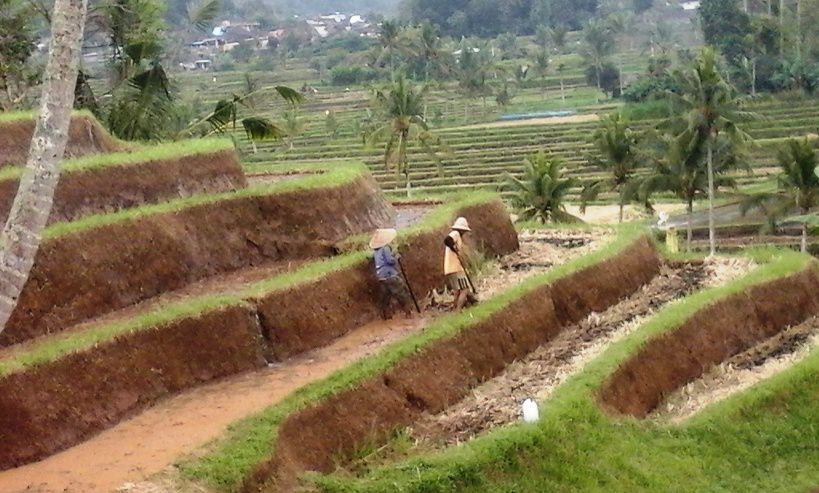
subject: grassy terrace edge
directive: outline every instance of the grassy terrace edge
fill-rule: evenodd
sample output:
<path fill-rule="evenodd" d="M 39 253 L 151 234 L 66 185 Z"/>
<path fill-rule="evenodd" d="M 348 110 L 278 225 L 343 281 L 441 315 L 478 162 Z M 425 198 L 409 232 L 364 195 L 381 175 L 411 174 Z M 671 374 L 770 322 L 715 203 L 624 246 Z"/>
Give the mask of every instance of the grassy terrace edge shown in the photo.
<path fill-rule="evenodd" d="M 226 437 L 211 445 L 204 455 L 183 462 L 178 466 L 187 480 L 200 481 L 220 491 L 235 491 L 252 468 L 272 453 L 279 425 L 292 413 L 358 385 L 368 378 L 392 368 L 402 360 L 436 341 L 453 337 L 463 330 L 502 310 L 519 298 L 546 284 L 617 255 L 645 234 L 643 227 L 621 226 L 617 237 L 601 249 L 535 277 L 476 306 L 461 313 L 448 315 L 436 320 L 421 333 L 390 346 L 376 355 L 357 362 L 323 380 L 300 389 L 281 403 L 271 407 L 257 415 L 241 421 L 231 427 Z"/>
<path fill-rule="evenodd" d="M 380 467 L 359 479 L 337 475 L 312 477 L 320 491 L 328 492 L 539 491 L 809 491 L 819 485 L 819 449 L 814 446 L 819 436 L 815 426 L 819 416 L 815 403 L 819 395 L 819 349 L 792 368 L 706 409 L 679 427 L 662 422 L 608 416 L 599 406 L 595 396 L 607 377 L 649 340 L 675 329 L 696 312 L 724 298 L 756 286 L 800 272 L 815 262 L 808 256 L 783 250 L 761 249 L 750 253 L 755 260 L 767 263 L 727 285 L 703 290 L 665 308 L 622 340 L 615 343 L 564 384 L 541 407 L 541 422 L 536 425 L 518 424 L 493 431 L 458 447 L 423 453 L 411 459 Z"/>
<path fill-rule="evenodd" d="M 62 167 L 62 173 L 66 174 L 91 171 L 112 167 L 134 165 L 154 161 L 158 161 L 231 150 L 235 147 L 230 140 L 222 138 L 207 138 L 161 144 L 154 146 L 137 148 L 133 150 L 106 154 L 97 154 L 66 160 Z M 0 170 L 0 180 L 7 180 L 18 179 L 24 171 L 24 167 L 11 167 Z"/>
<path fill-rule="evenodd" d="M 153 215 L 176 212 L 186 208 L 245 198 L 285 193 L 307 189 L 332 187 L 351 183 L 355 180 L 369 175 L 369 171 L 364 164 L 359 163 L 336 167 L 326 172 L 309 175 L 304 178 L 251 187 L 235 191 L 212 194 L 204 194 L 181 198 L 166 202 L 128 209 L 113 213 L 88 216 L 76 221 L 56 223 L 45 230 L 44 237 L 50 239 L 91 229 L 145 217 Z"/>
<path fill-rule="evenodd" d="M 0 377 L 56 360 L 70 353 L 84 350 L 132 332 L 154 329 L 181 319 L 195 317 L 231 306 L 252 304 L 252 299 L 266 296 L 275 292 L 294 288 L 367 260 L 369 251 L 359 250 L 347 254 L 310 263 L 296 270 L 250 284 L 238 293 L 230 295 L 207 295 L 180 302 L 168 303 L 151 312 L 117 323 L 93 327 L 85 331 L 64 335 L 34 343 L 24 349 L 11 348 L 9 356 L 0 360 Z M 401 232 L 398 239 L 400 243 L 429 230 L 447 225 L 457 211 L 466 207 L 497 200 L 495 194 L 484 193 L 463 197 L 454 197 L 451 201 L 436 208 L 419 225 Z"/>

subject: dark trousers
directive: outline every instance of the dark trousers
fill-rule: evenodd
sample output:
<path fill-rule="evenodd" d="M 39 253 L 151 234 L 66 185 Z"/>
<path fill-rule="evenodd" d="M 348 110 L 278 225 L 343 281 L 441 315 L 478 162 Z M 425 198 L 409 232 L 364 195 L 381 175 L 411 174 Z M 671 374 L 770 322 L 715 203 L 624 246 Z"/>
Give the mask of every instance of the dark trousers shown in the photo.
<path fill-rule="evenodd" d="M 380 302 L 383 318 L 388 319 L 391 315 L 391 306 L 393 300 L 397 300 L 401 307 L 408 315 L 412 314 L 413 304 L 409 291 L 400 276 L 396 276 L 391 278 L 383 280 L 379 280 L 380 298 Z"/>

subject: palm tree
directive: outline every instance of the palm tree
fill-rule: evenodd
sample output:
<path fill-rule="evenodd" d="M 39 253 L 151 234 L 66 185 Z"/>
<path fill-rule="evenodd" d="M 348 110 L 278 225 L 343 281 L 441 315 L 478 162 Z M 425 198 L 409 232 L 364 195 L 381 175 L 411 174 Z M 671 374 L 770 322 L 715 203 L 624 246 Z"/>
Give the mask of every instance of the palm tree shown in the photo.
<path fill-rule="evenodd" d="M 742 102 L 735 94 L 735 90 L 723 78 L 717 66 L 715 50 L 705 46 L 698 57 L 692 70 L 675 74 L 681 89 L 680 94 L 668 93 L 682 113 L 677 119 L 683 128 L 677 139 L 694 147 L 705 146 L 708 182 L 709 220 L 709 243 L 711 256 L 716 253 L 716 243 L 713 207 L 715 190 L 714 175 L 714 148 L 719 135 L 724 135 L 736 145 L 743 144 L 750 141 L 750 137 L 738 127 L 738 123 L 756 118 L 754 114 L 742 110 Z"/>
<path fill-rule="evenodd" d="M 257 142 L 267 140 L 278 140 L 291 135 L 286 127 L 273 123 L 270 119 L 253 115 L 239 119 L 243 108 L 251 110 L 255 108 L 254 102 L 261 94 L 268 92 L 270 88 L 253 89 L 257 87 L 252 79 L 247 78 L 245 82 L 248 91 L 241 95 L 233 94 L 230 99 L 223 99 L 218 101 L 214 110 L 206 116 L 190 125 L 185 132 L 191 135 L 204 123 L 210 124 L 211 130 L 210 134 L 219 133 L 225 133 L 229 130 L 235 131 L 237 127 L 237 120 L 241 122 L 243 128 L 253 148 L 253 152 L 257 153 Z M 284 86 L 277 86 L 271 89 L 288 104 L 291 112 L 305 100 L 304 96 L 294 89 Z"/>
<path fill-rule="evenodd" d="M 51 211 L 54 193 L 59 179 L 61 163 L 67 143 L 75 85 L 77 79 L 88 1 L 84 0 L 56 0 L 52 11 L 51 40 L 48 59 L 44 74 L 40 110 L 30 146 L 29 154 L 11 210 L 0 237 L 0 333 L 10 317 L 28 277 L 40 244 L 41 236 Z"/>
<path fill-rule="evenodd" d="M 567 40 L 568 28 L 563 25 L 559 25 L 551 29 L 550 33 L 551 41 L 553 45 L 557 51 L 562 51 L 566 44 Z"/>
<path fill-rule="evenodd" d="M 693 205 L 695 201 L 707 195 L 710 188 L 735 187 L 737 182 L 723 174 L 744 165 L 748 169 L 747 160 L 743 159 L 741 147 L 733 140 L 720 136 L 713 145 L 713 178 L 709 179 L 708 168 L 703 157 L 706 145 L 705 140 L 692 133 L 685 133 L 678 137 L 660 136 L 655 139 L 657 157 L 653 159 L 655 163 L 650 175 L 640 180 L 638 187 L 639 200 L 652 210 L 651 197 L 658 192 L 670 192 L 685 203 L 687 215 L 687 236 L 686 249 L 690 250 L 693 233 L 692 227 Z"/>
<path fill-rule="evenodd" d="M 429 21 L 425 21 L 422 25 L 417 40 L 419 45 L 418 50 L 420 56 L 424 62 L 425 79 L 425 83 L 429 83 L 430 64 L 439 57 L 441 46 L 440 36 L 437 30 Z"/>
<path fill-rule="evenodd" d="M 817 154 L 810 142 L 806 139 L 802 140 L 790 139 L 779 154 L 778 159 L 781 172 L 777 178 L 777 191 L 770 193 L 762 193 L 751 196 L 743 203 L 741 209 L 743 214 L 753 208 L 759 208 L 765 212 L 772 223 L 794 211 L 798 212 L 801 216 L 787 218 L 787 222 L 800 222 L 802 230 L 801 251 L 807 252 L 809 217 L 815 219 L 815 215 L 809 216 L 813 209 L 819 206 L 819 168 L 817 168 Z"/>
<path fill-rule="evenodd" d="M 395 53 L 399 47 L 401 34 L 401 27 L 396 21 L 383 21 L 380 28 L 379 35 L 379 41 L 382 47 L 382 53 L 380 58 L 385 56 L 388 57 L 389 61 L 391 77 L 392 82 L 395 82 L 394 57 Z"/>
<path fill-rule="evenodd" d="M 459 87 L 465 91 L 469 97 L 482 97 L 484 109 L 486 108 L 486 99 L 491 93 L 491 87 L 489 83 L 490 71 L 493 65 L 486 43 L 480 47 L 474 46 L 468 43 L 463 43 L 461 49 L 458 70 Z M 465 99 L 465 119 L 468 119 L 468 99 Z"/>
<path fill-rule="evenodd" d="M 544 94 L 544 99 L 547 95 L 547 89 L 546 78 L 548 74 L 548 70 L 550 62 L 550 59 L 547 52 L 545 50 L 538 53 L 533 60 L 534 64 L 534 68 L 540 77 L 543 88 Z"/>
<path fill-rule="evenodd" d="M 537 26 L 535 33 L 535 37 L 536 43 L 540 48 L 541 50 L 546 51 L 548 48 L 550 43 L 552 32 L 548 26 L 542 24 Z"/>
<path fill-rule="evenodd" d="M 602 91 L 601 74 L 604 66 L 615 49 L 615 41 L 610 26 L 605 22 L 601 20 L 590 20 L 587 24 L 583 31 L 584 45 L 582 53 L 586 64 L 594 69 L 596 80 L 597 89 Z"/>
<path fill-rule="evenodd" d="M 306 123 L 304 119 L 300 118 L 299 114 L 295 107 L 292 107 L 284 113 L 284 121 L 281 130 L 281 134 L 287 138 L 288 149 L 293 151 L 295 139 L 299 136 L 303 134 L 306 129 Z"/>
<path fill-rule="evenodd" d="M 560 77 L 560 82 L 561 100 L 565 103 L 566 98 L 565 95 L 564 74 L 566 70 L 566 65 L 563 63 L 559 63 L 556 70 Z"/>
<path fill-rule="evenodd" d="M 631 31 L 633 24 L 633 17 L 626 13 L 617 13 L 609 16 L 607 20 L 612 33 L 622 42 L 624 37 Z M 624 88 L 623 83 L 623 57 L 621 56 L 618 60 L 619 62 L 618 67 L 619 75 L 618 80 L 620 93 L 622 94 Z"/>
<path fill-rule="evenodd" d="M 591 165 L 596 166 L 608 172 L 610 176 L 585 185 L 581 193 L 581 212 L 585 212 L 586 204 L 597 197 L 602 191 L 616 191 L 619 195 L 619 222 L 623 222 L 623 211 L 625 203 L 631 199 L 636 192 L 636 182 L 632 179 L 637 166 L 637 137 L 629 127 L 629 121 L 618 113 L 614 113 L 602 121 L 601 127 L 596 130 L 592 137 L 592 141 L 602 157 L 593 157 L 589 160 Z"/>
<path fill-rule="evenodd" d="M 421 148 L 434 158 L 441 172 L 441 162 L 435 149 L 443 146 L 441 140 L 431 132 L 423 117 L 424 103 L 427 88 L 412 88 L 403 77 L 399 77 L 396 83 L 392 84 L 388 92 L 377 91 L 375 97 L 375 110 L 383 123 L 370 134 L 369 138 L 370 142 L 386 141 L 384 160 L 387 168 L 395 164 L 396 174 L 403 174 L 406 181 L 407 197 L 411 196 L 410 164 L 408 158 L 408 148 L 411 142 L 416 141 L 420 144 Z"/>
<path fill-rule="evenodd" d="M 511 203 L 514 208 L 520 211 L 522 220 L 537 220 L 543 223 L 550 221 L 557 223 L 576 222 L 583 222 L 578 218 L 566 212 L 565 199 L 570 190 L 577 184 L 573 178 L 563 178 L 563 162 L 545 152 L 541 151 L 526 158 L 523 163 L 523 178 L 517 178 L 507 173 L 505 179 L 504 189 L 512 192 Z"/>

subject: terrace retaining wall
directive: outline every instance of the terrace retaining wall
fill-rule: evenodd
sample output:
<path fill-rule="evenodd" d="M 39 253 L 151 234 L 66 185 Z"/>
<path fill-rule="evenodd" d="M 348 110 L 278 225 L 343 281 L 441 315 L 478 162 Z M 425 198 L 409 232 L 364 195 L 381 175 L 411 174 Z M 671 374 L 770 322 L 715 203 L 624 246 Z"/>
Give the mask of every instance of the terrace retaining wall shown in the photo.
<path fill-rule="evenodd" d="M 814 315 L 819 314 L 819 266 L 813 262 L 805 271 L 748 288 L 744 291 L 719 300 L 698 311 L 678 328 L 649 340 L 640 350 L 618 368 L 601 387 L 598 396 L 602 406 L 611 412 L 644 418 L 659 405 L 665 395 L 700 377 L 710 368 L 741 352 Z"/>
<path fill-rule="evenodd" d="M 65 158 L 79 157 L 91 154 L 116 152 L 125 150 L 125 145 L 110 136 L 93 117 L 84 115 L 75 115 L 71 118 L 68 141 L 65 151 Z M 35 126 L 35 118 L 26 118 L 18 120 L 5 122 L 0 122 L 0 167 L 10 166 L 23 166 L 27 158 L 31 141 Z"/>
<path fill-rule="evenodd" d="M 244 492 L 281 492 L 296 489 L 298 475 L 306 471 L 331 472 L 339 460 L 350 457 L 361 446 L 383 443 L 395 428 L 409 425 L 425 413 L 437 413 L 466 396 L 472 388 L 501 372 L 510 363 L 552 339 L 566 326 L 595 311 L 602 311 L 636 290 L 659 273 L 660 260 L 651 242 L 645 237 L 641 237 L 623 251 L 608 259 L 533 290 L 485 319 L 465 328 L 453 337 L 439 340 L 405 358 L 393 367 L 350 388 L 291 415 L 280 425 L 272 457 L 257 466 L 247 478 L 242 488 Z"/>
<path fill-rule="evenodd" d="M 46 239 L 40 247 L 32 271 L 5 330 L 0 336 L 0 347 L 16 343 L 41 335 L 61 331 L 73 325 L 185 286 L 201 279 L 272 261 L 315 258 L 334 254 L 333 243 L 347 237 L 393 223 L 395 212 L 370 177 L 362 177 L 343 185 L 256 196 L 239 197 L 184 208 L 177 211 L 149 215 Z"/>
<path fill-rule="evenodd" d="M 79 442 L 152 404 L 161 398 L 208 381 L 266 365 L 265 354 L 271 353 L 282 358 L 323 345 L 345 332 L 376 317 L 378 300 L 369 261 L 300 285 L 275 291 L 262 298 L 207 311 L 197 315 L 122 334 L 118 337 L 44 363 L 0 377 L 0 470 L 38 460 Z M 517 248 L 517 235 L 501 202 L 495 201 L 458 211 L 476 222 L 480 217 L 483 227 L 476 227 L 477 246 L 488 256 L 506 254 Z M 442 231 L 435 229 L 420 234 L 412 240 L 419 258 L 438 258 L 442 253 Z M 270 337 L 270 324 L 278 309 L 283 313 L 276 319 L 277 337 Z M 423 282 L 441 284 L 444 280 L 438 275 L 425 275 Z M 418 284 L 417 289 L 431 289 L 434 285 Z"/>
<path fill-rule="evenodd" d="M 169 201 L 178 198 L 201 194 L 219 193 L 246 188 L 245 177 L 235 152 L 226 150 L 212 153 L 187 155 L 167 160 L 147 161 L 143 163 L 122 165 L 112 165 L 84 171 L 72 171 L 66 170 L 62 173 L 55 192 L 54 201 L 49 223 L 71 221 L 90 215 L 115 212 L 125 209 Z M 0 180 L 0 218 L 7 218 L 19 185 L 19 179 Z"/>

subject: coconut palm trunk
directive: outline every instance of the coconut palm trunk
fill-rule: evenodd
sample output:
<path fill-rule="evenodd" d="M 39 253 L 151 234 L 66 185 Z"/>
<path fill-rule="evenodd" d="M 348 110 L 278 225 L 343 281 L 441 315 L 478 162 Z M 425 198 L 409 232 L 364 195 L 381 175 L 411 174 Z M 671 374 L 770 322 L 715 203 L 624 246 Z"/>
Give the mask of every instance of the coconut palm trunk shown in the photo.
<path fill-rule="evenodd" d="M 26 282 L 40 244 L 42 231 L 45 227 L 52 208 L 53 198 L 60 172 L 60 167 L 67 141 L 87 8 L 87 0 L 57 0 L 54 6 L 52 20 L 52 32 L 48 60 L 45 71 L 40 109 L 30 147 L 26 167 L 20 180 L 20 184 L 7 221 L 0 237 L 0 333 L 10 317 L 19 296 Z"/>
<path fill-rule="evenodd" d="M 802 225 L 801 249 L 802 254 L 803 253 L 807 253 L 808 239 L 808 226 L 806 222 L 803 222 Z"/>
<path fill-rule="evenodd" d="M 687 228 L 686 247 L 686 251 L 689 252 L 691 251 L 691 245 L 693 237 L 693 200 L 689 198 L 687 202 L 687 208 L 686 206 L 687 216 Z"/>
<path fill-rule="evenodd" d="M 707 144 L 707 164 L 708 186 L 708 196 L 709 208 L 708 213 L 709 235 L 709 250 L 711 256 L 715 255 L 716 251 L 715 222 L 714 219 L 714 181 L 713 158 L 713 140 L 709 137 Z"/>

